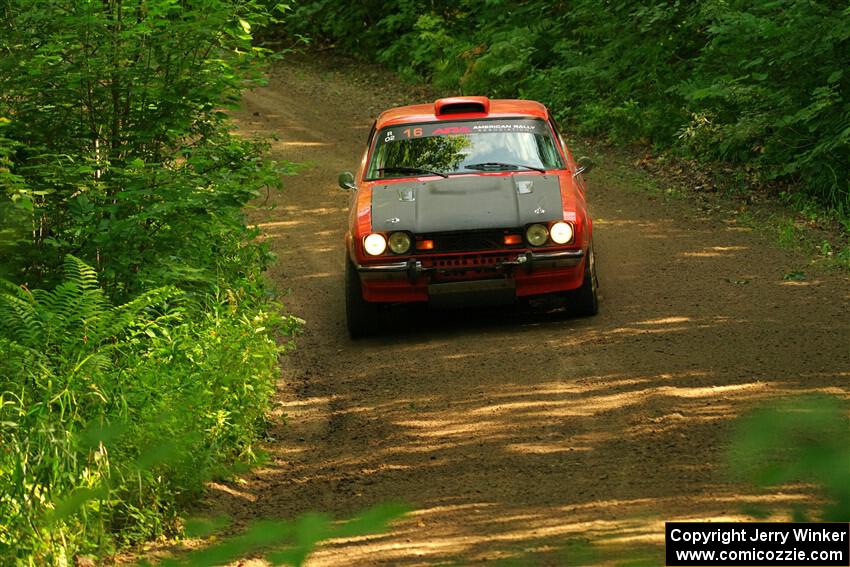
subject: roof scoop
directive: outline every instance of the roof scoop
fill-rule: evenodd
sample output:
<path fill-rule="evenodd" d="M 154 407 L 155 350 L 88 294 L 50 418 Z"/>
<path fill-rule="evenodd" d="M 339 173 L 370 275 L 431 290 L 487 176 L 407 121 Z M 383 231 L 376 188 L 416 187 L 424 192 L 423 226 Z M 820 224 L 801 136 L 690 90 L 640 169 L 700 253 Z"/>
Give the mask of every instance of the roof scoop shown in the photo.
<path fill-rule="evenodd" d="M 434 103 L 435 113 L 436 116 L 442 116 L 462 114 L 488 114 L 490 107 L 490 99 L 484 96 L 462 96 L 439 99 Z"/>

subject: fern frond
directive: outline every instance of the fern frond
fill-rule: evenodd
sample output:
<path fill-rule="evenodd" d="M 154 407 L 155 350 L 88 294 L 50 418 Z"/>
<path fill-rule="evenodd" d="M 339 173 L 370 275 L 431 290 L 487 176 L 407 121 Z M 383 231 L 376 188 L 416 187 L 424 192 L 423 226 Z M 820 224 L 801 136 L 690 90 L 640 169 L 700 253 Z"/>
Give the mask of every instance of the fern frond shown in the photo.
<path fill-rule="evenodd" d="M 125 334 L 130 327 L 146 325 L 157 319 L 157 311 L 151 308 L 162 305 L 182 294 L 175 287 L 163 287 L 151 290 L 116 308 L 111 304 L 98 284 L 96 272 L 79 259 L 68 255 L 65 264 L 65 280 L 51 290 L 37 290 L 30 292 L 8 282 L 0 282 L 0 337 L 38 351 L 61 354 L 57 359 L 70 366 L 72 373 L 83 371 L 99 372 L 107 367 L 113 340 Z"/>
<path fill-rule="evenodd" d="M 112 361 L 108 355 L 110 348 L 106 348 L 98 351 L 89 353 L 78 362 L 72 369 L 73 374 L 83 371 L 89 371 L 91 374 L 106 373 L 112 365 Z"/>
<path fill-rule="evenodd" d="M 100 286 L 97 273 L 93 268 L 75 256 L 69 254 L 65 256 L 63 267 L 63 272 L 66 280 L 74 283 L 82 290 L 88 291 L 95 290 L 100 290 Z"/>
<path fill-rule="evenodd" d="M 46 374 L 49 362 L 42 351 L 28 347 L 7 338 L 0 337 L 0 392 L 19 387 L 25 375 L 34 376 Z"/>
<path fill-rule="evenodd" d="M 132 325 L 143 324 L 149 321 L 151 317 L 142 317 L 143 312 L 152 307 L 163 304 L 168 301 L 180 296 L 183 293 L 178 289 L 172 286 L 165 286 L 148 291 L 128 302 L 114 309 L 112 318 L 110 331 L 113 336 L 125 330 Z"/>
<path fill-rule="evenodd" d="M 29 295 L 27 291 L 23 288 L 7 280 L 0 279 L 0 294 L 6 294 L 14 296 L 18 296 Z"/>
<path fill-rule="evenodd" d="M 0 280 L 0 335 L 28 346 L 37 346 L 37 338 L 43 333 L 43 322 L 37 313 L 37 302 L 35 296 L 26 290 L 7 281 Z"/>

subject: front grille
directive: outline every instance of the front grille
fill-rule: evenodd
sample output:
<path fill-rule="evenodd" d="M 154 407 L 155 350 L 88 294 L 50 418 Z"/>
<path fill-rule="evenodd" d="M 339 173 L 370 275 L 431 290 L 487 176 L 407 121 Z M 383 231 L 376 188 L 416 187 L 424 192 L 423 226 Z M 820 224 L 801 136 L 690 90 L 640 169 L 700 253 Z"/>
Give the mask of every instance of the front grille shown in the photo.
<path fill-rule="evenodd" d="M 419 252 L 434 253 L 457 252 L 490 250 L 506 248 L 504 241 L 505 234 L 509 232 L 520 233 L 520 231 L 492 230 L 484 231 L 469 231 L 445 233 L 438 233 L 427 235 L 421 235 L 421 239 L 433 240 L 434 244 L 433 250 Z"/>

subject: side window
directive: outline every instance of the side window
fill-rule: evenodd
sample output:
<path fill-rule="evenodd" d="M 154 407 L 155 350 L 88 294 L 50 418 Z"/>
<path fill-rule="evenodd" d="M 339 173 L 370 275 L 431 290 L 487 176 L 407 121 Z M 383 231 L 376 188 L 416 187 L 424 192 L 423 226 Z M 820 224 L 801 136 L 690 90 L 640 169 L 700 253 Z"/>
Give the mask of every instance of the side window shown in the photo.
<path fill-rule="evenodd" d="M 378 168 L 383 167 L 386 160 L 387 149 L 390 144 L 379 144 L 376 148 L 373 156 L 371 162 L 367 175 L 368 178 L 374 178 L 378 176 Z"/>
<path fill-rule="evenodd" d="M 559 169 L 564 168 L 564 161 L 561 156 L 561 154 L 556 147 L 559 142 L 557 138 L 553 138 L 549 136 L 534 135 L 535 145 L 541 164 L 548 169 L 553 168 Z M 531 164 L 534 160 L 525 162 Z"/>
<path fill-rule="evenodd" d="M 371 146 L 371 144 L 376 132 L 376 121 L 372 124 L 367 140 L 367 148 Z"/>
<path fill-rule="evenodd" d="M 576 165 L 571 154 L 568 149 L 566 144 L 561 134 L 560 129 L 554 119 L 555 118 L 550 117 L 549 122 L 557 137 L 557 139 L 560 144 L 564 154 L 566 156 L 568 168 L 571 170 L 576 170 Z"/>

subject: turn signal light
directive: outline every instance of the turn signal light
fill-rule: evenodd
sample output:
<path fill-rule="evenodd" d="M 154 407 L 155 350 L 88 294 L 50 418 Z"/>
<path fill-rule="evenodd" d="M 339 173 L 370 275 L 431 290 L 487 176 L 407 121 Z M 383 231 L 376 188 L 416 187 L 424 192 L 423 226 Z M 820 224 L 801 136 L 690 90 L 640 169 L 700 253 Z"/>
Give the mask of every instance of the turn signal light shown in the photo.
<path fill-rule="evenodd" d="M 416 243 L 416 248 L 419 250 L 434 250 L 434 240 L 421 240 Z"/>
<path fill-rule="evenodd" d="M 522 243 L 522 236 L 515 234 L 509 234 L 504 236 L 504 245 L 517 245 Z"/>

